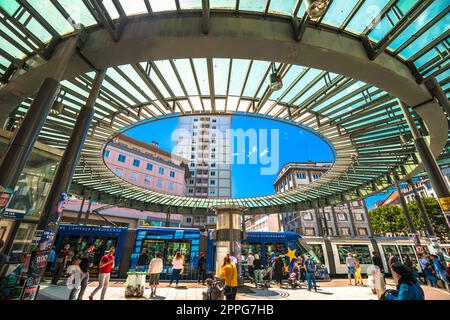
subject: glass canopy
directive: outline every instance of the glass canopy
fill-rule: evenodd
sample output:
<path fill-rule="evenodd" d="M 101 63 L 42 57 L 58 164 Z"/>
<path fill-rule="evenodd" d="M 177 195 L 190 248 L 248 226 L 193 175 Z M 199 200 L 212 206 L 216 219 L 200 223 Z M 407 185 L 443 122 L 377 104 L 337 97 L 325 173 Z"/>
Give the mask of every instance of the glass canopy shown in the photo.
<path fill-rule="evenodd" d="M 399 164 L 406 175 L 418 165 L 414 147 L 408 140 L 409 131 L 395 98 L 378 88 L 354 79 L 323 70 L 283 63 L 275 63 L 275 68 L 282 78 L 284 85 L 282 90 L 272 92 L 270 85 L 271 61 L 221 58 L 187 58 L 151 61 L 109 67 L 97 104 L 94 120 L 74 181 L 74 187 L 91 188 L 97 192 L 130 199 L 147 204 L 204 209 L 227 202 L 269 212 L 283 206 L 336 197 L 337 201 L 345 201 L 345 194 L 351 194 L 350 198 L 360 198 L 384 188 L 392 183 L 388 171 Z M 336 162 L 329 174 L 305 189 L 280 195 L 247 199 L 198 199 L 170 196 L 142 190 L 115 177 L 106 167 L 101 158 L 102 147 L 113 134 L 124 131 L 137 124 L 167 117 L 187 115 L 193 113 L 252 114 L 290 122 L 310 130 L 334 146 Z M 278 19 L 306 18 L 303 1 L 295 0 L 209 0 L 209 8 L 204 8 L 202 0 L 1 0 L 0 5 L 0 80 L 6 85 L 15 72 L 22 74 L 33 68 L 32 59 L 46 60 L 53 44 L 70 35 L 82 24 L 89 31 L 101 27 L 114 29 L 122 19 L 136 19 L 142 16 L 153 17 L 168 15 L 201 14 L 206 10 L 212 15 L 228 13 Z M 310 26 L 335 31 L 357 39 L 368 39 L 372 53 L 385 51 L 410 66 L 416 77 L 421 80 L 436 77 L 448 97 L 450 91 L 449 50 L 450 2 L 440 0 L 330 0 L 326 14 L 317 21 L 307 21 Z M 65 148 L 78 112 L 85 103 L 95 72 L 89 72 L 63 82 L 59 99 L 66 105 L 62 114 L 49 116 L 39 138 L 43 142 L 61 149 Z M 16 117 L 23 117 L 33 99 L 27 98 L 17 110 Z M 448 164 L 449 143 L 439 159 L 440 164 Z M 417 117 L 417 124 L 426 135 L 426 128 Z"/>

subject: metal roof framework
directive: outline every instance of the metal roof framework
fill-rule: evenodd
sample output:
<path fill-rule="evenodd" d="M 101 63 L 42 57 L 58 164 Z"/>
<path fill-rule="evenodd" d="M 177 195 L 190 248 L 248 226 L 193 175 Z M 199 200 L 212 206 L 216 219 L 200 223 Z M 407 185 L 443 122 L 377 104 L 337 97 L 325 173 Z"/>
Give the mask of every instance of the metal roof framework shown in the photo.
<path fill-rule="evenodd" d="M 253 59 L 214 57 L 186 57 L 174 59 L 155 60 L 110 66 L 97 102 L 94 120 L 75 174 L 72 190 L 88 194 L 102 202 L 124 201 L 125 205 L 138 208 L 166 212 L 173 206 L 181 213 L 205 213 L 211 207 L 227 203 L 247 207 L 247 214 L 286 211 L 333 204 L 361 198 L 392 186 L 394 170 L 402 177 L 421 171 L 414 146 L 408 141 L 410 134 L 395 97 L 382 89 L 344 75 L 285 62 L 275 62 L 276 67 L 285 84 L 282 90 L 274 92 L 269 88 L 270 61 Z M 444 1 L 354 0 L 352 6 L 337 0 L 331 1 L 327 13 L 318 21 L 309 21 L 302 1 L 164 1 L 144 0 L 140 1 L 52 0 L 45 1 L 8 0 L 0 3 L 0 75 L 6 89 L 10 81 L 47 62 L 61 43 L 76 32 L 81 22 L 86 28 L 84 32 L 89 35 L 103 28 L 118 43 L 128 24 L 137 19 L 163 19 L 167 17 L 195 16 L 202 20 L 202 33 L 211 34 L 211 17 L 228 15 L 287 21 L 291 24 L 295 41 L 300 41 L 308 29 L 324 30 L 358 39 L 366 52 L 368 63 L 386 53 L 408 66 L 418 83 L 425 83 L 431 79 L 437 79 L 448 98 L 449 94 L 449 5 Z M 102 151 L 105 144 L 116 135 L 140 124 L 176 116 L 185 116 L 194 114 L 234 114 L 256 116 L 289 123 L 317 134 L 331 146 L 336 159 L 331 170 L 319 180 L 304 188 L 281 194 L 243 199 L 200 199 L 174 196 L 145 190 L 115 176 L 103 162 Z M 92 70 L 63 81 L 59 98 L 66 107 L 59 116 L 49 115 L 38 139 L 42 142 L 61 149 L 65 148 L 79 110 L 84 104 L 94 77 Z M 13 115 L 23 116 L 32 101 L 32 97 L 27 97 Z M 412 109 L 417 124 L 425 135 L 430 129 Z M 449 142 L 438 160 L 440 164 L 448 162 Z M 79 55 L 89 64 L 81 49 Z"/>

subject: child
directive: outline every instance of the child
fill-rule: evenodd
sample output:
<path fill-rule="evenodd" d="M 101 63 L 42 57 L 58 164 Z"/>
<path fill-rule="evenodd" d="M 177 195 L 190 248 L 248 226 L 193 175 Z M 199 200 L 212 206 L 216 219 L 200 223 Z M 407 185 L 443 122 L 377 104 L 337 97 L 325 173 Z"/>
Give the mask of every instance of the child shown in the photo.
<path fill-rule="evenodd" d="M 364 285 L 363 283 L 363 279 L 361 273 L 361 267 L 358 259 L 355 256 L 355 270 L 356 284 L 359 285 L 359 284 Z"/>
<path fill-rule="evenodd" d="M 81 286 L 81 283 L 82 271 L 79 265 L 81 261 L 79 257 L 75 256 L 73 259 L 73 264 L 68 267 L 66 272 L 69 276 L 67 280 L 66 284 L 69 289 L 75 289 L 79 290 Z"/>

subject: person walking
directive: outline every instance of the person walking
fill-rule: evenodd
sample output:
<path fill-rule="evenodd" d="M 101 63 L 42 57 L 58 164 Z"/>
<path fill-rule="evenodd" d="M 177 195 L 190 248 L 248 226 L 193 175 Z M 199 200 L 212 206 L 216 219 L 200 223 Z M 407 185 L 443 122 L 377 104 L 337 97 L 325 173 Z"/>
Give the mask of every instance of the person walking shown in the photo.
<path fill-rule="evenodd" d="M 355 262 L 355 258 L 354 258 L 352 253 L 350 252 L 349 252 L 346 259 L 346 264 L 348 269 L 348 273 L 349 285 L 352 285 L 351 281 L 352 277 L 352 275 L 355 280 L 355 285 L 357 285 L 356 280 L 355 271 L 356 273 Z"/>
<path fill-rule="evenodd" d="M 151 289 L 151 293 L 150 298 L 155 297 L 156 297 L 156 290 L 159 284 L 160 276 L 160 275 L 163 270 L 163 263 L 162 256 L 160 252 L 156 252 L 154 257 L 150 262 L 149 266 L 148 273 L 150 277 L 149 282 Z"/>
<path fill-rule="evenodd" d="M 363 283 L 363 279 L 361 273 L 361 266 L 358 258 L 356 256 L 355 258 L 355 277 L 356 285 L 360 285 L 358 284 L 364 285 Z"/>
<path fill-rule="evenodd" d="M 254 272 L 255 286 L 257 289 L 258 285 L 263 283 L 262 268 L 262 263 L 258 254 L 255 254 L 253 264 Z"/>
<path fill-rule="evenodd" d="M 72 290 L 79 290 L 81 286 L 81 280 L 83 272 L 82 271 L 79 265 L 81 261 L 79 257 L 74 257 L 72 265 L 68 266 L 66 273 L 68 274 L 68 278 L 66 282 L 67 287 L 71 289 Z M 70 294 L 69 299 L 70 300 L 74 300 L 75 298 L 75 294 Z"/>
<path fill-rule="evenodd" d="M 178 287 L 180 276 L 184 267 L 184 260 L 180 253 L 181 252 L 176 252 L 176 254 L 172 261 L 172 267 L 173 265 L 172 272 L 172 276 L 169 285 L 170 287 L 172 284 L 174 279 L 176 282 L 176 287 Z"/>
<path fill-rule="evenodd" d="M 372 258 L 373 264 L 379 268 L 382 274 L 383 272 L 384 274 L 384 269 L 381 257 L 380 258 L 374 250 L 372 253 Z"/>
<path fill-rule="evenodd" d="M 237 290 L 237 270 L 236 266 L 232 263 L 230 257 L 226 256 L 225 255 L 223 264 L 220 271 L 219 277 L 220 279 L 224 279 L 225 281 L 224 293 L 226 297 L 226 300 L 236 300 Z"/>
<path fill-rule="evenodd" d="M 206 275 L 206 260 L 205 256 L 203 252 L 200 252 L 200 255 L 197 263 L 198 277 L 198 283 L 202 282 L 202 285 L 205 285 Z"/>
<path fill-rule="evenodd" d="M 312 287 L 314 287 L 314 289 L 317 293 L 317 288 L 315 274 L 317 268 L 315 263 L 313 259 L 308 256 L 305 260 L 304 262 L 306 279 L 308 283 L 308 291 L 311 291 Z"/>
<path fill-rule="evenodd" d="M 250 251 L 247 257 L 248 272 L 251 284 L 253 282 L 254 276 L 254 261 L 255 259 L 251 252 Z"/>
<path fill-rule="evenodd" d="M 68 258 L 70 246 L 71 245 L 67 244 L 63 246 L 63 247 L 58 253 L 55 260 L 55 270 L 51 283 L 52 284 L 56 286 L 63 272 L 67 267 Z"/>
<path fill-rule="evenodd" d="M 432 287 L 437 287 L 437 286 L 438 279 L 435 272 L 432 267 L 430 263 L 426 262 L 425 267 L 423 269 L 423 274 L 426 280 L 428 280 L 432 283 Z"/>
<path fill-rule="evenodd" d="M 284 263 L 282 257 L 283 256 L 277 256 L 275 259 L 274 271 L 275 281 L 278 282 L 280 288 L 282 287 L 282 283 L 284 271 Z"/>
<path fill-rule="evenodd" d="M 149 264 L 149 260 L 150 262 L 149 256 L 147 252 L 147 248 L 143 248 L 140 255 L 139 255 L 137 263 L 137 269 L 140 270 L 145 270 L 145 266 L 146 268 Z"/>
<path fill-rule="evenodd" d="M 78 300 L 82 300 L 85 291 L 88 285 L 89 279 L 89 268 L 92 264 L 92 253 L 96 246 L 91 242 L 87 247 L 78 257 L 80 260 L 79 266 L 82 272 L 81 284 L 79 289 L 76 288 L 72 289 L 70 293 L 69 300 L 74 300 L 76 295 L 79 290 Z"/>
<path fill-rule="evenodd" d="M 396 281 L 397 285 L 397 290 L 394 290 L 386 294 L 386 300 L 425 300 L 424 292 L 420 286 L 414 278 L 412 270 L 410 267 L 398 261 L 391 266 L 393 277 Z"/>
<path fill-rule="evenodd" d="M 115 252 L 115 248 L 111 247 L 109 251 L 102 258 L 100 262 L 99 269 L 100 269 L 99 276 L 99 284 L 97 288 L 93 291 L 89 297 L 89 300 L 93 300 L 96 293 L 102 288 L 101 296 L 100 300 L 104 300 L 107 288 L 108 288 L 109 284 L 111 270 L 115 268 L 115 258 L 114 256 Z"/>
<path fill-rule="evenodd" d="M 300 271 L 300 281 L 303 283 L 307 282 L 306 281 L 306 271 L 304 263 L 305 260 L 304 259 L 302 256 L 299 256 L 297 260 L 298 260 L 298 264 Z"/>
<path fill-rule="evenodd" d="M 437 255 L 431 255 L 431 260 L 435 269 L 436 273 L 436 276 L 445 283 L 449 283 L 448 282 L 446 275 L 446 269 L 445 265 Z"/>

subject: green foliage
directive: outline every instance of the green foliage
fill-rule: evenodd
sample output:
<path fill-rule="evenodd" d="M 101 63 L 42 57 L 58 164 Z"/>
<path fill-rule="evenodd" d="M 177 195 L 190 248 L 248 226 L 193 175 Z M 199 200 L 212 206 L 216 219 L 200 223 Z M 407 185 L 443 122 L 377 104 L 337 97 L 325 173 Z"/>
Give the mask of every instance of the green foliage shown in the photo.
<path fill-rule="evenodd" d="M 400 206 L 394 205 L 390 206 L 385 206 L 369 211 L 369 218 L 372 224 L 373 230 L 375 236 L 385 236 L 388 234 L 395 236 L 406 236 L 410 232 L 403 211 Z M 444 239 L 449 237 L 450 233 L 450 229 L 445 220 L 445 218 L 436 199 L 432 198 L 422 198 L 425 207 L 434 230 L 438 238 Z M 408 203 L 408 210 L 411 215 L 415 225 L 418 231 L 426 232 L 425 225 L 417 204 L 414 200 L 413 202 Z"/>

